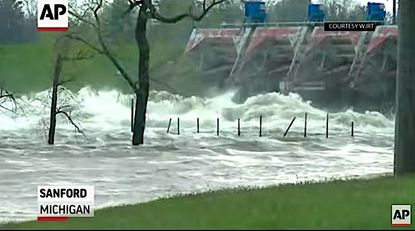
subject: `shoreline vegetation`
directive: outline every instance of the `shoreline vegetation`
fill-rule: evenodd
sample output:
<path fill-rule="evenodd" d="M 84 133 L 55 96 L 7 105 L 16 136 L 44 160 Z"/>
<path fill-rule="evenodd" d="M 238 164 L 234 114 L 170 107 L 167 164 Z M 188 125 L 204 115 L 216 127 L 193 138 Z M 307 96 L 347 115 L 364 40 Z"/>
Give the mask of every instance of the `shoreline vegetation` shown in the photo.
<path fill-rule="evenodd" d="M 22 44 L 0 44 L 0 87 L 4 87 L 12 92 L 17 96 L 28 95 L 50 89 L 52 85 L 53 63 L 54 65 L 55 52 L 53 48 L 55 41 L 62 33 L 42 32 L 37 42 Z M 205 89 L 208 82 L 200 78 L 189 57 L 183 56 L 183 51 L 176 49 L 168 52 L 170 58 L 161 55 L 168 50 L 167 45 L 158 43 L 154 45 L 151 56 L 153 60 L 150 70 L 152 74 L 150 79 L 151 85 L 150 90 L 167 91 L 185 96 L 201 96 L 202 89 Z M 102 55 L 94 54 L 92 58 L 76 62 L 67 62 L 63 67 L 62 74 L 64 78 L 72 80 L 64 85 L 74 93 L 85 87 L 89 87 L 94 90 L 116 89 L 123 93 L 132 93 L 129 87 L 125 82 L 112 64 Z M 121 61 L 125 69 L 133 76 L 137 75 L 136 66 L 138 62 L 137 53 L 137 47 L 133 44 L 121 43 L 114 48 L 114 52 Z M 80 47 L 88 52 L 88 48 Z"/>
<path fill-rule="evenodd" d="M 194 27 L 217 28 L 223 23 L 242 24 L 244 12 L 239 1 L 232 1 L 215 9 L 200 22 L 193 22 L 189 20 L 184 20 L 179 23 L 172 25 L 160 23 L 149 23 L 148 37 L 150 41 L 151 52 L 150 57 L 150 84 L 151 90 L 165 90 L 185 96 L 203 96 L 211 94 L 208 89 L 218 87 L 211 77 L 205 77 L 198 70 L 200 65 L 194 58 L 184 54 L 186 45 Z M 53 65 L 57 50 L 55 46 L 56 39 L 65 33 L 49 32 L 38 32 L 34 30 L 29 34 L 23 34 L 28 39 L 21 41 L 14 38 L 23 36 L 15 31 L 5 32 L 5 41 L 0 39 L 0 86 L 10 90 L 16 95 L 35 93 L 49 89 L 52 83 Z M 80 50 L 93 53 L 93 58 L 79 62 L 66 64 L 63 69 L 63 75 L 74 80 L 64 86 L 75 91 L 87 86 L 99 90 L 105 88 L 115 88 L 125 93 L 130 92 L 129 86 L 125 82 L 112 64 L 102 55 L 97 54 L 84 45 L 76 43 L 70 50 Z M 105 23 L 104 31 L 113 52 L 120 61 L 125 70 L 132 76 L 137 76 L 138 50 L 134 38 L 134 31 L 135 19 L 133 15 L 120 21 L 120 16 L 128 7 L 128 1 L 118 0 L 103 8 L 103 16 Z M 269 7 L 269 21 L 274 22 L 302 22 L 304 17 L 309 0 L 299 0 L 294 4 L 289 0 L 282 0 Z M 357 1 L 342 0 L 342 4 L 336 4 L 331 0 L 324 0 L 324 5 L 328 6 L 328 20 L 362 20 L 366 17 L 365 7 Z M 163 15 L 172 16 L 187 11 L 192 0 L 184 0 L 179 2 L 160 1 L 160 11 Z M 36 18 L 34 12 L 29 12 L 29 18 L 14 18 L 16 24 L 30 22 L 36 24 Z M 29 28 L 35 29 L 33 24 L 27 24 Z M 86 35 L 92 31 L 85 30 Z M 18 13 L 14 15 L 23 15 Z"/>
<path fill-rule="evenodd" d="M 234 229 L 259 228 L 264 229 L 309 228 L 338 228 L 347 229 L 361 228 L 394 229 L 391 225 L 391 204 L 408 204 L 415 205 L 415 186 L 414 175 L 398 176 L 385 175 L 366 179 L 331 180 L 320 182 L 310 182 L 295 184 L 288 184 L 259 188 L 237 188 L 175 196 L 170 198 L 164 198 L 144 203 L 105 208 L 95 211 L 95 218 L 71 218 L 64 222 L 45 222 L 31 221 L 27 222 L 3 224 L 0 229 L 135 229 L 139 228 L 160 229 L 186 229 L 191 228 L 198 229 L 223 228 Z M 397 227 L 397 229 L 411 229 L 411 227 Z"/>

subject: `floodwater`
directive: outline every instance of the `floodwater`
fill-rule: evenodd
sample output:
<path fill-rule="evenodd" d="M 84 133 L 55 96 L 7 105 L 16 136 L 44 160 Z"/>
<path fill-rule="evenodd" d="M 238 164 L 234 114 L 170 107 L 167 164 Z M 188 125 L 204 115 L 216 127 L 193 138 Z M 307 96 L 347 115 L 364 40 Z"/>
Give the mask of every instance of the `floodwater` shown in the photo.
<path fill-rule="evenodd" d="M 87 137 L 77 135 L 73 127 L 62 117 L 58 117 L 56 145 L 48 146 L 46 140 L 46 124 L 49 115 L 47 91 L 24 97 L 19 101 L 24 111 L 14 115 L 6 111 L 0 111 L 0 222 L 27 220 L 35 219 L 37 212 L 37 185 L 71 183 L 95 186 L 95 202 L 97 207 L 111 206 L 126 203 L 142 202 L 179 193 L 199 192 L 214 189 L 243 186 L 261 186 L 331 178 L 362 177 L 393 173 L 393 148 L 394 122 L 377 112 L 356 113 L 351 110 L 330 114 L 329 139 L 325 137 L 326 112 L 312 107 L 309 102 L 305 102 L 296 94 L 285 96 L 275 93 L 259 95 L 250 98 L 243 104 L 232 103 L 232 92 L 217 97 L 206 99 L 195 97 L 186 98 L 164 92 L 152 92 L 150 97 L 144 146 L 131 147 L 130 116 L 130 96 L 114 91 L 93 91 L 85 87 L 72 98 L 63 96 L 65 102 L 73 100 L 77 102 L 72 113 L 74 120 L 78 122 Z M 307 139 L 303 136 L 304 112 L 308 112 L 308 124 Z M 293 118 L 297 117 L 286 138 L 282 136 Z M 262 137 L 259 137 L 259 116 L 263 116 Z M 220 118 L 220 135 L 216 136 L 216 118 Z M 237 135 L 237 119 L 241 118 L 241 137 Z M 350 136 L 350 125 L 353 120 L 355 127 L 355 137 Z M 172 118 L 171 134 L 166 133 L 169 118 Z M 196 134 L 196 120 L 200 117 L 200 133 Z M 180 117 L 180 135 L 177 135 L 177 117 Z"/>

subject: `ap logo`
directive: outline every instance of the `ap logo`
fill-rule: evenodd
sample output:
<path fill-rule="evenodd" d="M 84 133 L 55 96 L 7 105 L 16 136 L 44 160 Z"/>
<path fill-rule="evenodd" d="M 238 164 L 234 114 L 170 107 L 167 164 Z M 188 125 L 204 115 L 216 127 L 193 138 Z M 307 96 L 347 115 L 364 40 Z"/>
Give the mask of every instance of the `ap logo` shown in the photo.
<path fill-rule="evenodd" d="M 38 22 L 38 31 L 68 31 L 68 20 L 69 16 L 68 7 L 68 0 L 38 0 L 38 14 L 37 18 Z"/>
<path fill-rule="evenodd" d="M 411 205 L 392 205 L 392 226 L 410 226 L 411 224 Z"/>

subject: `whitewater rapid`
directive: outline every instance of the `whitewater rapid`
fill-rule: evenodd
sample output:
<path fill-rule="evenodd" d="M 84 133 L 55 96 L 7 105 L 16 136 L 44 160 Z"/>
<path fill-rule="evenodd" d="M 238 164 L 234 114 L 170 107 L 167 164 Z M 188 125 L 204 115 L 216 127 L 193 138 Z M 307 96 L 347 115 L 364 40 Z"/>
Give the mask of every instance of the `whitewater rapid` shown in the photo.
<path fill-rule="evenodd" d="M 326 112 L 313 107 L 294 93 L 286 96 L 275 93 L 262 94 L 249 98 L 243 105 L 232 102 L 233 92 L 210 98 L 184 97 L 164 92 L 151 92 L 149 102 L 144 146 L 131 147 L 130 116 L 130 103 L 133 96 L 122 94 L 115 90 L 99 91 L 83 88 L 71 97 L 63 95 L 60 101 L 73 107 L 71 115 L 85 133 L 85 137 L 75 133 L 74 128 L 62 117 L 58 117 L 57 133 L 54 146 L 47 145 L 46 139 L 49 95 L 47 91 L 25 96 L 19 99 L 20 109 L 16 113 L 0 110 L 0 222 L 35 219 L 37 206 L 36 186 L 41 185 L 64 183 L 87 184 L 95 186 L 96 206 L 101 207 L 146 201 L 179 193 L 197 192 L 228 187 L 249 186 L 261 186 L 331 178 L 360 177 L 393 173 L 393 151 L 394 121 L 377 112 L 358 113 L 351 110 L 330 114 L 329 139 L 325 137 Z M 304 113 L 308 113 L 307 138 L 303 137 Z M 286 138 L 282 136 L 293 117 L 297 118 Z M 259 137 L 259 116 L 263 117 L 262 132 L 263 137 Z M 353 120 L 355 127 L 355 137 L 350 137 L 350 125 Z M 220 118 L 220 136 L 216 135 L 216 118 Z M 237 119 L 241 120 L 241 137 L 237 136 Z M 200 133 L 196 134 L 196 118 L 200 118 Z M 168 122 L 172 117 L 171 134 L 166 133 Z M 177 117 L 180 117 L 180 135 L 175 134 L 177 130 Z"/>

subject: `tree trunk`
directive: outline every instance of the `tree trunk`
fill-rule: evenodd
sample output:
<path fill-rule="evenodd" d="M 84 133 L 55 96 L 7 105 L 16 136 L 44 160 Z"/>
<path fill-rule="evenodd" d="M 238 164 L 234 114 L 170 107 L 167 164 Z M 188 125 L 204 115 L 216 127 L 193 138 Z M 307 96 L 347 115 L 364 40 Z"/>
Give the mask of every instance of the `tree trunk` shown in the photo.
<path fill-rule="evenodd" d="M 62 67 L 62 59 L 61 54 L 58 54 L 55 62 L 55 66 L 53 79 L 52 94 L 52 98 L 50 114 L 50 121 L 48 139 L 48 144 L 54 144 L 55 133 L 56 123 L 57 102 L 58 87 L 59 83 L 60 75 Z"/>
<path fill-rule="evenodd" d="M 136 102 L 134 123 L 134 127 L 132 143 L 134 145 L 139 145 L 144 143 L 144 134 L 146 118 L 146 114 L 147 104 L 149 93 L 149 68 L 150 50 L 149 43 L 146 36 L 147 17 L 146 12 L 152 1 L 145 0 L 140 10 L 136 25 L 135 36 L 139 51 L 138 81 L 139 85 L 138 89 L 135 89 L 136 98 Z"/>
<path fill-rule="evenodd" d="M 414 36 L 415 38 L 415 1 L 411 0 L 399 0 L 399 16 L 398 22 L 399 26 L 398 49 L 397 90 L 395 128 L 395 149 L 394 170 L 395 174 L 399 175 L 412 172 L 413 174 L 415 171 L 415 114 L 415 68 L 414 62 L 415 44 Z"/>

